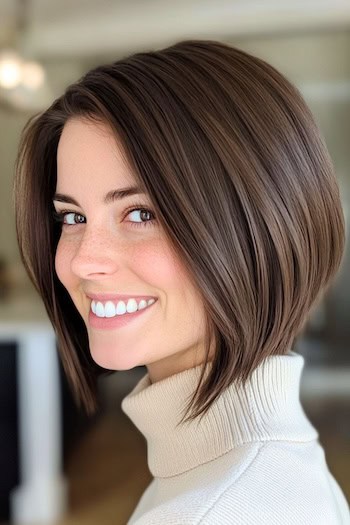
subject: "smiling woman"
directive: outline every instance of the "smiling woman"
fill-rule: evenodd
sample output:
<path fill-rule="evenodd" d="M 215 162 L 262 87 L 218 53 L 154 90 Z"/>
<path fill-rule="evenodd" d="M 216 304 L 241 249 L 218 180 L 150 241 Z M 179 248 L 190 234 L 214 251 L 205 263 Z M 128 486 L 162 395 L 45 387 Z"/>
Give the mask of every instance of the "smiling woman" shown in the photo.
<path fill-rule="evenodd" d="M 17 161 L 14 191 L 18 240 L 23 262 L 43 301 L 56 332 L 63 363 L 77 397 L 91 413 L 96 407 L 96 377 L 104 370 L 127 370 L 145 364 L 147 373 L 122 403 L 122 408 L 147 439 L 149 468 L 154 478 L 129 521 L 141 525 L 161 523 L 226 524 L 350 524 L 349 510 L 340 488 L 329 471 L 317 433 L 299 403 L 299 388 L 304 359 L 292 350 L 314 306 L 320 301 L 340 269 L 345 243 L 345 225 L 337 181 L 328 152 L 310 111 L 295 87 L 269 64 L 240 50 L 215 41 L 188 40 L 158 51 L 138 53 L 92 70 L 68 88 L 46 111 L 32 118 L 24 129 Z"/>

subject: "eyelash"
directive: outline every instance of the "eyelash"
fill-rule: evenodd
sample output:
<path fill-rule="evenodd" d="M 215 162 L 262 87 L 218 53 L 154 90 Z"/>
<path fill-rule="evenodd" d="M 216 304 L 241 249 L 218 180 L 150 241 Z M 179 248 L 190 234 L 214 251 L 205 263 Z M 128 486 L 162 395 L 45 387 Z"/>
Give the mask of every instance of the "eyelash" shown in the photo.
<path fill-rule="evenodd" d="M 84 216 L 76 211 L 64 209 L 58 212 L 53 211 L 53 217 L 54 221 L 58 223 L 62 226 L 69 227 L 78 225 L 79 223 L 74 224 L 70 224 L 64 223 L 64 217 L 68 214 L 72 214 L 82 216 Z M 150 213 L 154 217 L 155 217 L 154 213 L 148 208 L 141 204 L 135 204 L 125 212 L 123 219 L 128 215 L 134 211 L 145 211 Z M 146 221 L 135 222 L 129 221 L 133 227 L 148 227 L 153 226 L 157 219 L 153 218 Z"/>

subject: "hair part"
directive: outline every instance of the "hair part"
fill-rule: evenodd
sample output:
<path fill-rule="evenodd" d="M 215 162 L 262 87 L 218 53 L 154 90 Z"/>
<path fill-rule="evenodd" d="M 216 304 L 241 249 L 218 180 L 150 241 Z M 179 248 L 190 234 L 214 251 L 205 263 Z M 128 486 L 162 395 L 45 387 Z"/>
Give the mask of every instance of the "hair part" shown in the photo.
<path fill-rule="evenodd" d="M 312 308 L 318 304 L 334 279 L 342 260 L 345 241 L 345 224 L 337 180 L 327 148 L 310 111 L 298 90 L 268 63 L 241 50 L 216 41 L 186 40 L 161 50 L 137 53 L 113 63 L 94 68 L 73 84 L 45 111 L 29 120 L 23 132 L 16 164 L 14 191 L 17 236 L 22 259 L 29 276 L 41 297 L 56 333 L 62 362 L 78 401 L 90 414 L 96 410 L 96 379 L 103 370 L 91 359 L 86 328 L 69 295 L 57 278 L 54 262 L 60 231 L 52 219 L 52 201 L 57 179 L 56 156 L 60 136 L 67 119 L 82 118 L 107 124 L 121 143 L 127 160 L 141 187 L 148 193 L 164 231 L 185 265 L 203 299 L 206 310 L 206 357 L 198 385 L 186 408 L 187 420 L 202 415 L 232 381 L 243 385 L 267 356 L 287 353 L 303 330 Z M 216 350 L 208 376 L 203 380 L 212 343 Z"/>

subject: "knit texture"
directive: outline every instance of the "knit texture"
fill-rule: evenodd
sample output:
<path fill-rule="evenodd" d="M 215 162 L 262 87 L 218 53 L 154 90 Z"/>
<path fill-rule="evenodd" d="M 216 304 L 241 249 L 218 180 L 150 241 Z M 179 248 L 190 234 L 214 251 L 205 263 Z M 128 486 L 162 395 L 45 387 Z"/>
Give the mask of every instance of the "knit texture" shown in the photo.
<path fill-rule="evenodd" d="M 202 420 L 191 421 L 176 427 L 200 377 L 201 365 L 184 371 L 152 384 L 148 372 L 122 401 L 121 408 L 147 440 L 148 467 L 154 478 L 142 495 L 127 525 L 299 525 L 350 525 L 349 506 L 340 487 L 329 470 L 317 431 L 308 419 L 300 402 L 300 382 L 305 360 L 302 356 L 291 350 L 286 355 L 269 357 L 255 370 L 244 388 L 231 384 L 212 405 Z M 205 374 L 209 373 L 211 362 Z"/>

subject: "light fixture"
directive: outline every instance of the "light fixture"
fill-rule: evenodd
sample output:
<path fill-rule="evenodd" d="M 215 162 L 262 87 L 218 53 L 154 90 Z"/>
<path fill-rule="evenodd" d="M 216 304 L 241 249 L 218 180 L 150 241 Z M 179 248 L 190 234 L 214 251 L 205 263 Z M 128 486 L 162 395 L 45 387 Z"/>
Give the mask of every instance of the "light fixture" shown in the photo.
<path fill-rule="evenodd" d="M 5 89 L 12 89 L 16 87 L 21 83 L 22 77 L 22 60 L 19 55 L 15 50 L 11 49 L 7 49 L 0 52 L 0 86 Z"/>
<path fill-rule="evenodd" d="M 21 84 L 25 87 L 32 90 L 39 89 L 42 85 L 45 79 L 45 72 L 42 66 L 37 62 L 32 60 L 30 61 L 26 61 L 13 49 L 7 49 L 0 52 L 0 86 L 4 89 L 13 89 Z"/>
<path fill-rule="evenodd" d="M 50 97 L 50 89 L 47 83 L 47 75 L 42 65 L 31 57 L 25 55 L 25 47 L 21 44 L 28 29 L 29 21 L 28 3 L 27 0 L 17 0 L 17 14 L 15 18 L 15 26 L 11 40 L 5 48 L 0 50 L 0 100 L 17 109 L 40 109 L 40 107 L 45 105 Z"/>

